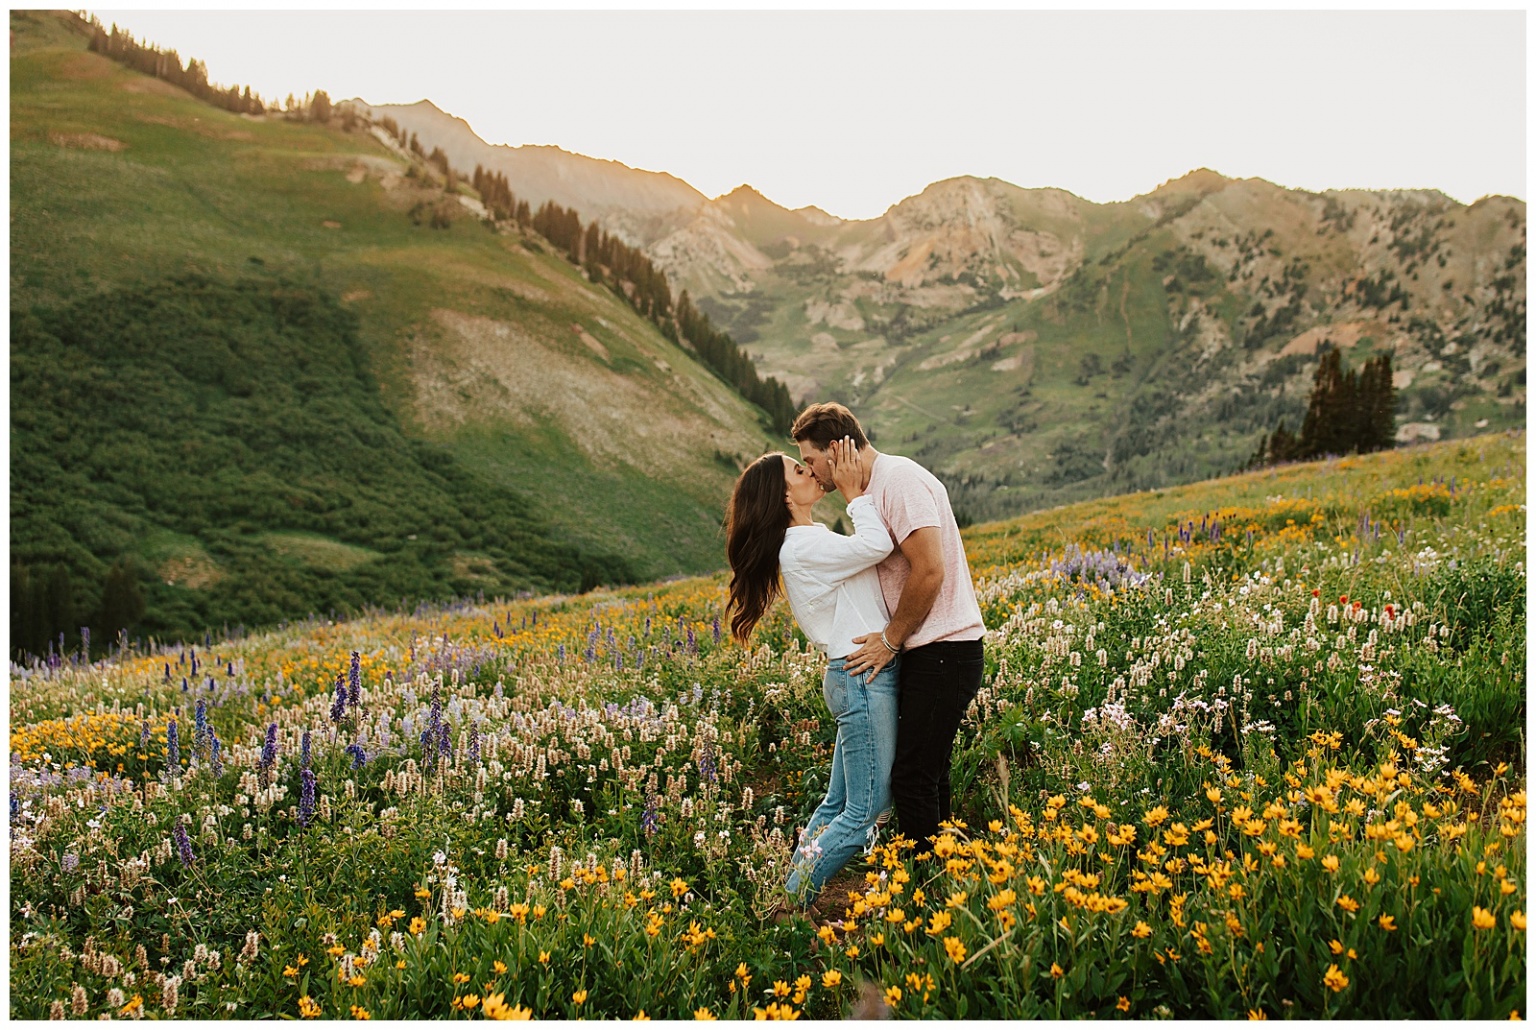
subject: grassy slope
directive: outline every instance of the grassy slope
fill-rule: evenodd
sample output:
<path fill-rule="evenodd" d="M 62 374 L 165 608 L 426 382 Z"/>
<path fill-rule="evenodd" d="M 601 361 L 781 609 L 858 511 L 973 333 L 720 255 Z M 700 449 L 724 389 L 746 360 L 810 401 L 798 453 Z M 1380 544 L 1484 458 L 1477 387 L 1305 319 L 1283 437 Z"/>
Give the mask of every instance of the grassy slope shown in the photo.
<path fill-rule="evenodd" d="M 378 171 L 405 167 L 364 134 L 230 115 L 82 50 L 84 40 L 62 32 L 45 16 L 19 16 L 19 44 L 12 61 L 12 305 L 51 305 L 100 289 L 194 270 L 221 277 L 260 272 L 312 279 L 347 301 L 360 320 L 361 335 L 389 406 L 415 431 L 446 444 L 488 478 L 519 488 L 579 540 L 616 541 L 646 577 L 703 570 L 720 564 L 715 525 L 733 472 L 712 455 L 749 456 L 766 443 L 753 410 L 606 292 L 592 289 L 564 261 L 488 232 L 468 217 L 439 232 L 413 225 L 404 210 L 437 192 L 383 187 Z M 447 309 L 515 324 L 540 346 L 527 357 L 536 367 L 547 351 L 636 385 L 647 404 L 630 414 L 637 430 L 616 455 L 588 447 L 553 397 L 542 411 L 464 409 L 464 421 L 445 423 L 418 409 L 419 367 L 411 340 L 439 343 L 429 312 Z M 118 151 L 58 145 L 58 140 L 89 133 L 122 142 Z M 568 327 L 577 322 L 609 350 L 610 361 L 597 363 Z M 361 161 L 378 165 L 362 183 L 347 179 Z M 667 361 L 672 374 L 658 371 L 649 354 Z"/>

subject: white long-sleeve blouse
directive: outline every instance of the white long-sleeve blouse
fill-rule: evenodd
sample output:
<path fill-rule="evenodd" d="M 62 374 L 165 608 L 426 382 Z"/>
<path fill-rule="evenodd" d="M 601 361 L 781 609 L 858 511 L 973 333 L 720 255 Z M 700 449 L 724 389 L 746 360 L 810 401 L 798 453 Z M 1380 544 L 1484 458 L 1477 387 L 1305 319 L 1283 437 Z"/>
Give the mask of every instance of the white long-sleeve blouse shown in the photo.
<path fill-rule="evenodd" d="M 894 545 L 867 494 L 850 501 L 847 511 L 855 526 L 851 536 L 842 536 L 821 525 L 789 527 L 780 551 L 780 570 L 790 608 L 809 641 L 830 658 L 842 658 L 857 649 L 853 637 L 882 631 L 890 618 L 874 566 L 892 552 Z"/>

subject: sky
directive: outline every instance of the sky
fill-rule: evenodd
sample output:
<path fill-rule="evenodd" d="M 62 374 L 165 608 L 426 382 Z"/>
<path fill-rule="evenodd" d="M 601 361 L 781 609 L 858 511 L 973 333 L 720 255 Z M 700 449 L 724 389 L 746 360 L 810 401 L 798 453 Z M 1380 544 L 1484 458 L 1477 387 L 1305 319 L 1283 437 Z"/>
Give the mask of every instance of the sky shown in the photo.
<path fill-rule="evenodd" d="M 357 97 L 376 105 L 430 100 L 492 143 L 543 144 L 680 177 L 710 197 L 747 183 L 786 208 L 814 205 L 844 218 L 871 218 L 935 181 L 962 175 L 1000 178 L 1023 187 L 1058 187 L 1095 202 L 1125 201 L 1198 167 L 1308 190 L 1431 188 L 1467 204 L 1489 193 L 1526 198 L 1526 12 L 1516 9 L 1474 12 L 1422 11 L 799 11 L 132 11 L 97 8 L 93 13 L 149 42 L 204 60 L 215 83 L 249 85 L 269 101 L 322 88 L 335 100 Z"/>

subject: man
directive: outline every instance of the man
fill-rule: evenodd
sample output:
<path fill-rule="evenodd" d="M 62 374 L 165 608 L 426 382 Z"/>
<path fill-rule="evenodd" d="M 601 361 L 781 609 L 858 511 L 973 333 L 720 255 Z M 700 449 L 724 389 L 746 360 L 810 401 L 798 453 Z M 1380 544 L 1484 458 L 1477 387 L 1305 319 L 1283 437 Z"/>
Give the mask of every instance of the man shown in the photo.
<path fill-rule="evenodd" d="M 940 832 L 940 822 L 950 817 L 950 755 L 959 725 L 982 680 L 984 627 L 968 563 L 946 489 L 935 476 L 908 458 L 880 453 L 869 444 L 857 419 L 842 404 L 812 404 L 798 416 L 791 430 L 803 460 L 827 491 L 833 489 L 827 451 L 833 442 L 849 438 L 859 450 L 865 469 L 865 487 L 897 547 L 876 569 L 891 617 L 883 633 L 853 638 L 861 646 L 844 660 L 850 674 L 876 673 L 900 654 L 898 737 L 890 787 L 902 832 L 917 843 L 919 853 L 931 850 L 930 837 Z"/>

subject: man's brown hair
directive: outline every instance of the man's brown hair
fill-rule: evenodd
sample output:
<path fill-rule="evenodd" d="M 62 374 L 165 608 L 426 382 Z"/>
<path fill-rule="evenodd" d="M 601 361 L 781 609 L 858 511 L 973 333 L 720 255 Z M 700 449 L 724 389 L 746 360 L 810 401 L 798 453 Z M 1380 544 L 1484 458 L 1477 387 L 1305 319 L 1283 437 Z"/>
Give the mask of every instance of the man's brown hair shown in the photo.
<path fill-rule="evenodd" d="M 792 437 L 796 442 L 810 441 L 823 451 L 827 449 L 832 441 L 847 437 L 851 438 L 856 447 L 861 449 L 867 445 L 867 439 L 856 417 L 843 405 L 834 402 L 811 404 L 797 416 L 791 430 Z"/>

